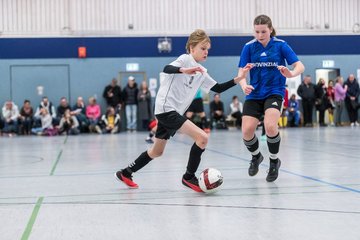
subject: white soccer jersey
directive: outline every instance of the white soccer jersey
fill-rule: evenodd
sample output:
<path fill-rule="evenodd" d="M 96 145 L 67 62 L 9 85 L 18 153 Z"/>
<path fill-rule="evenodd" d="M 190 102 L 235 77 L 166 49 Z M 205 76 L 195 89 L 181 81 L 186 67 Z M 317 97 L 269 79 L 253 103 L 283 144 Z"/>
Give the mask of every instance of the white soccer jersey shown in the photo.
<path fill-rule="evenodd" d="M 160 114 L 166 112 L 175 111 L 182 115 L 187 109 L 193 100 L 196 93 L 199 88 L 202 88 L 205 92 L 209 92 L 212 87 L 217 83 L 215 80 L 210 77 L 205 68 L 195 61 L 191 55 L 187 54 L 180 55 L 180 57 L 170 64 L 177 67 L 182 67 L 186 68 L 191 67 L 195 67 L 199 66 L 205 70 L 205 73 L 197 73 L 193 75 L 177 73 L 178 74 L 169 74 L 161 73 L 161 78 L 159 91 L 158 91 L 155 103 L 155 114 Z"/>

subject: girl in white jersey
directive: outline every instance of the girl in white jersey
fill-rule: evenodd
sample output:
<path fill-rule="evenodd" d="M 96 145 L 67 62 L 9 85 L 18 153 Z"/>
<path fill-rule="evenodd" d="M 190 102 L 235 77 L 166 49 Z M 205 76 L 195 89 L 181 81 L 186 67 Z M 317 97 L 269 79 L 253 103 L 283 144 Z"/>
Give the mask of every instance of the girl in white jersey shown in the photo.
<path fill-rule="evenodd" d="M 246 100 L 244 104 L 242 124 L 243 141 L 245 145 L 252 154 L 252 158 L 248 172 L 250 176 L 254 176 L 258 173 L 258 168 L 263 159 L 263 157 L 259 150 L 259 142 L 255 134 L 260 119 L 264 115 L 264 124 L 267 137 L 267 143 L 270 154 L 270 165 L 268 174 L 266 178 L 267 182 L 272 182 L 276 180 L 278 176 L 278 171 L 281 163 L 277 156 L 280 144 L 280 136 L 278 130 L 278 123 L 281 113 L 285 88 L 285 82 L 286 78 L 291 78 L 301 74 L 304 70 L 304 66 L 293 51 L 286 42 L 275 37 L 276 33 L 272 25 L 271 19 L 265 15 L 260 15 L 255 18 L 254 23 L 255 39 L 247 43 L 244 47 L 241 54 L 239 66 L 239 77 L 244 75 L 243 71 L 248 71 L 247 66 L 251 62 L 250 79 L 250 84 L 247 83 L 245 78 L 241 79 L 240 84 L 246 96 Z M 294 67 L 291 71 L 286 67 L 286 63 Z"/>
<path fill-rule="evenodd" d="M 162 155 L 168 139 L 173 136 L 178 130 L 183 133 L 191 137 L 195 141 L 190 151 L 187 167 L 182 179 L 183 184 L 197 192 L 202 192 L 198 184 L 198 180 L 195 174 L 199 166 L 202 154 L 208 142 L 208 135 L 183 115 L 191 103 L 198 89 L 201 88 L 208 93 L 211 90 L 220 93 L 236 85 L 245 75 L 241 75 L 225 83 L 219 84 L 211 78 L 204 67 L 199 64 L 199 62 L 206 61 L 210 47 L 210 39 L 203 30 L 196 30 L 189 36 L 186 46 L 187 54 L 182 55 L 169 65 L 165 66 L 159 90 L 156 97 L 155 108 L 155 115 L 158 121 L 158 125 L 155 137 L 154 143 L 150 149 L 144 152 L 133 162 L 123 169 L 115 173 L 116 179 L 124 183 L 131 188 L 138 188 L 138 186 L 132 179 L 132 174 L 145 166 L 153 159 Z M 242 73 L 246 74 L 251 65 L 244 67 Z"/>

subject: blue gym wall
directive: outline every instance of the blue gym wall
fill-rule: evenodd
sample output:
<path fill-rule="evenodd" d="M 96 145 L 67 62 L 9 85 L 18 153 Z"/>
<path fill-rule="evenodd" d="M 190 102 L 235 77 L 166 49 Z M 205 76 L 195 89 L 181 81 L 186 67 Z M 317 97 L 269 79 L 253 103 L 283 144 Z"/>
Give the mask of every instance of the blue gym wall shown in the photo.
<path fill-rule="evenodd" d="M 72 105 L 78 96 L 82 96 L 86 99 L 90 96 L 97 95 L 100 104 L 104 107 L 104 102 L 101 96 L 104 88 L 110 82 L 113 77 L 117 77 L 120 71 L 125 71 L 127 63 L 138 63 L 140 67 L 139 71 L 145 71 L 148 78 L 158 78 L 159 73 L 165 65 L 172 61 L 179 55 L 183 53 L 187 37 L 172 37 L 173 49 L 171 53 L 159 53 L 157 49 L 157 38 L 151 37 L 141 38 L 38 38 L 0 39 L 0 105 L 12 97 L 11 78 L 10 70 L 12 66 L 25 66 L 29 65 L 40 66 L 69 65 L 70 91 L 70 98 Z M 344 77 L 351 73 L 355 73 L 359 67 L 360 55 L 360 49 L 358 45 L 360 41 L 360 35 L 350 36 L 294 36 L 278 37 L 286 40 L 290 44 L 306 67 L 305 74 L 310 74 L 315 82 L 315 69 L 322 68 L 322 60 L 335 60 L 335 68 L 340 68 Z M 209 54 L 209 58 L 203 65 L 208 68 L 209 72 L 213 78 L 220 82 L 228 80 L 237 74 L 237 66 L 241 49 L 244 44 L 253 38 L 249 37 L 212 37 L 212 48 Z M 238 86 L 221 95 L 227 111 L 232 95 L 238 95 L 242 101 L 244 96 Z M 87 46 L 88 59 L 77 59 L 77 50 L 78 46 Z M 16 90 L 23 91 L 24 100 L 29 93 L 37 89 L 24 88 Z M 49 96 L 56 106 L 59 99 L 53 99 Z M 21 102 L 15 103 L 22 106 Z M 36 106 L 37 102 L 32 104 Z"/>

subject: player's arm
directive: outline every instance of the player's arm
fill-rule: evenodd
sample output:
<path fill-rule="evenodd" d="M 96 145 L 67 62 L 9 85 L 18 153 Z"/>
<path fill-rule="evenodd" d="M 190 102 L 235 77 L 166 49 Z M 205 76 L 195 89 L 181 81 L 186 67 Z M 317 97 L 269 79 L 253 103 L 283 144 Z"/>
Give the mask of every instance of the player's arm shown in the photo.
<path fill-rule="evenodd" d="M 248 64 L 243 68 L 242 69 L 240 74 L 240 69 L 238 76 L 224 83 L 218 84 L 220 83 L 215 84 L 211 89 L 213 91 L 219 93 L 223 92 L 232 87 L 238 84 L 243 79 L 245 79 L 248 72 L 252 67 L 252 64 Z"/>
<path fill-rule="evenodd" d="M 197 72 L 203 73 L 204 71 L 205 70 L 200 67 L 191 67 L 189 68 L 179 67 L 171 65 L 166 65 L 163 70 L 164 73 L 171 74 L 177 74 L 181 73 L 186 74 L 195 74 Z"/>
<path fill-rule="evenodd" d="M 226 82 L 219 84 L 220 83 L 216 83 L 210 90 L 216 92 L 216 93 L 220 93 L 225 91 L 230 88 L 236 85 L 237 83 L 235 79 L 236 78 L 232 79 Z"/>
<path fill-rule="evenodd" d="M 292 64 L 293 67 L 293 70 L 289 70 L 287 67 L 283 66 L 278 66 L 278 69 L 282 75 L 288 78 L 290 78 L 295 77 L 304 72 L 305 68 L 301 61 L 298 61 Z"/>
<path fill-rule="evenodd" d="M 255 88 L 251 85 L 248 85 L 246 81 L 246 78 L 247 74 L 253 66 L 254 65 L 249 63 L 245 66 L 239 69 L 238 73 L 239 83 L 242 89 L 245 94 L 245 95 L 249 95 L 254 89 Z"/>

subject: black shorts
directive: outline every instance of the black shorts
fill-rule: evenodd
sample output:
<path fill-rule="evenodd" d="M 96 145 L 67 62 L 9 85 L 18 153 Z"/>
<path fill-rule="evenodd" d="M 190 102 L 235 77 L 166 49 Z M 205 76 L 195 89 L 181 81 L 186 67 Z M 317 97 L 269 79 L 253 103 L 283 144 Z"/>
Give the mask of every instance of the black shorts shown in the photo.
<path fill-rule="evenodd" d="M 255 99 L 247 100 L 245 101 L 243 109 L 243 116 L 251 116 L 256 118 L 260 120 L 264 114 L 267 109 L 272 108 L 278 109 L 280 113 L 282 112 L 283 104 L 283 98 L 279 95 L 272 95 L 268 97 L 268 98 L 260 100 L 253 100 Z"/>
<path fill-rule="evenodd" d="M 187 119 L 187 118 L 181 115 L 175 111 L 171 111 L 169 112 L 158 114 L 157 113 L 156 118 L 158 121 L 157 130 L 155 134 L 155 137 L 159 139 L 167 140 L 171 137 L 174 136 L 178 129 L 182 128 L 181 127 Z"/>
<path fill-rule="evenodd" d="M 189 112 L 198 113 L 204 112 L 204 110 L 203 99 L 201 98 L 197 98 L 193 100 L 187 111 Z"/>

